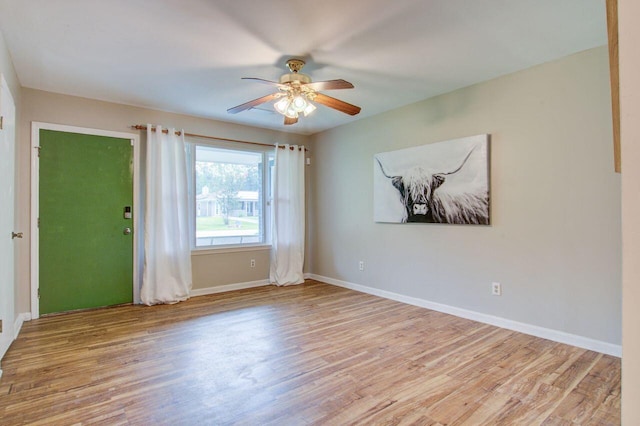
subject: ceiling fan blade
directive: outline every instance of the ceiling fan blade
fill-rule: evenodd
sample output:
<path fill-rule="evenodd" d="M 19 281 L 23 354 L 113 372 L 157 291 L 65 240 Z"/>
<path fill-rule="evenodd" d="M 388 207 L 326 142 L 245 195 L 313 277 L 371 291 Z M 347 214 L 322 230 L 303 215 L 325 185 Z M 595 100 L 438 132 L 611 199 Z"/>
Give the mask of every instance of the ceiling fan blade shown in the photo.
<path fill-rule="evenodd" d="M 284 119 L 284 124 L 287 125 L 292 125 L 298 122 L 298 118 L 296 117 L 293 118 L 285 116 Z"/>
<path fill-rule="evenodd" d="M 337 99 L 317 92 L 313 101 L 324 105 L 342 112 L 351 115 L 355 115 L 362 111 L 360 107 L 353 105 Z"/>
<path fill-rule="evenodd" d="M 247 110 L 264 103 L 271 101 L 280 97 L 282 93 L 276 92 L 278 93 L 273 93 L 250 101 L 234 107 L 227 110 L 228 113 L 235 114 L 239 112 Z"/>
<path fill-rule="evenodd" d="M 280 88 L 286 88 L 287 86 L 283 84 L 276 82 L 259 78 L 243 77 L 240 79 L 246 80 L 250 80 L 264 84 L 277 87 Z"/>
<path fill-rule="evenodd" d="M 311 89 L 315 91 L 334 90 L 339 89 L 347 89 L 354 88 L 353 84 L 344 80 L 340 79 L 335 80 L 323 81 L 309 83 L 304 85 L 306 87 Z"/>

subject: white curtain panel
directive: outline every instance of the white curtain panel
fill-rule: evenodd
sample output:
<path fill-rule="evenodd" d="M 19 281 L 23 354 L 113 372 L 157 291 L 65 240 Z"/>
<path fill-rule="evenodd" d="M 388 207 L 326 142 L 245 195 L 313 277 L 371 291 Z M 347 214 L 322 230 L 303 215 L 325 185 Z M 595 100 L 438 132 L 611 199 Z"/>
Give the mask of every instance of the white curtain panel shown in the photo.
<path fill-rule="evenodd" d="M 192 284 L 191 262 L 189 232 L 187 165 L 183 132 L 178 137 L 173 128 L 168 129 L 168 134 L 162 133 L 162 126 L 156 126 L 156 132 L 151 131 L 151 125 L 147 126 L 146 167 L 146 191 L 144 237 L 144 268 L 140 295 L 143 303 L 149 305 L 175 303 L 185 300 L 189 297 Z"/>
<path fill-rule="evenodd" d="M 280 286 L 304 283 L 303 271 L 304 257 L 305 223 L 305 186 L 304 167 L 305 155 L 304 146 L 300 147 L 296 145 L 285 145 L 284 149 L 276 147 L 275 152 L 275 169 L 273 178 L 272 243 L 270 271 L 270 282 Z"/>

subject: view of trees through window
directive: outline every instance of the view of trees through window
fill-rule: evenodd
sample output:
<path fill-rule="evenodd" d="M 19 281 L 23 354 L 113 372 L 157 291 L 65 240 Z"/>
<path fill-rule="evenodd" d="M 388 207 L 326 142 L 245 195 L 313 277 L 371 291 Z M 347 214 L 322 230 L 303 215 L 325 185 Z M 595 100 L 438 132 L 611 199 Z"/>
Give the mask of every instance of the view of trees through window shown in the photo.
<path fill-rule="evenodd" d="M 264 242 L 263 209 L 263 153 L 231 150 L 208 146 L 196 145 L 195 158 L 196 246 L 251 244 Z"/>

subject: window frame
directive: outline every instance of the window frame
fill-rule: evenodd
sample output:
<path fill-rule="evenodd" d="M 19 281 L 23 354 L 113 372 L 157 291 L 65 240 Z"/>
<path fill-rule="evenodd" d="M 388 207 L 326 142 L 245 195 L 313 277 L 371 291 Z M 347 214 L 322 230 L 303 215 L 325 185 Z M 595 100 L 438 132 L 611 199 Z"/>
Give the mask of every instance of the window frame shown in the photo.
<path fill-rule="evenodd" d="M 192 254 L 205 254 L 209 252 L 229 252 L 248 251 L 271 248 L 271 238 L 272 172 L 275 155 L 272 147 L 265 145 L 264 148 L 239 146 L 230 142 L 214 140 L 201 141 L 193 136 L 185 139 L 188 147 L 189 171 L 189 193 L 190 243 Z M 196 228 L 197 211 L 196 188 L 196 150 L 198 146 L 230 151 L 262 154 L 262 196 L 260 200 L 261 211 L 260 224 L 263 230 L 263 241 L 259 242 L 223 244 L 200 246 L 197 245 Z"/>

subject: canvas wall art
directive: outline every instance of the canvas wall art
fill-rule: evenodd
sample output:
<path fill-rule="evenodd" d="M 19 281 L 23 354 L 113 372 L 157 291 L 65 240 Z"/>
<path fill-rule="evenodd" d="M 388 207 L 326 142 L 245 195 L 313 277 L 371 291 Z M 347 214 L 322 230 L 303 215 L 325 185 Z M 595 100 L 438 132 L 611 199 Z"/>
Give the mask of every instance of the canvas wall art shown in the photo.
<path fill-rule="evenodd" d="M 489 134 L 468 137 L 383 153 L 374 154 L 374 218 L 375 222 L 408 223 L 412 222 L 490 225 L 489 150 Z"/>

